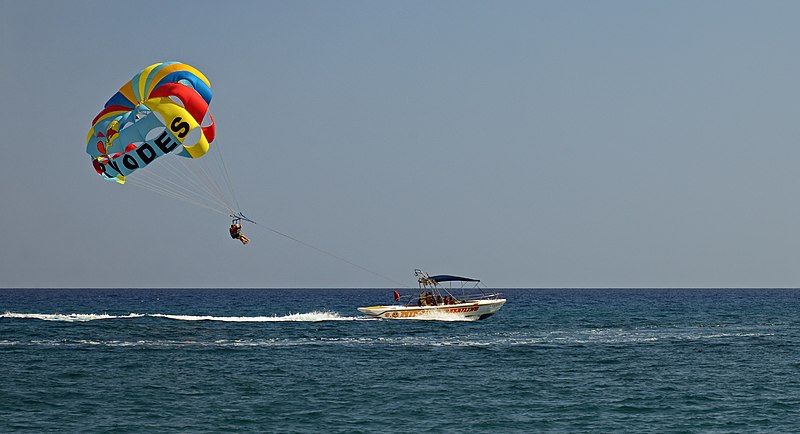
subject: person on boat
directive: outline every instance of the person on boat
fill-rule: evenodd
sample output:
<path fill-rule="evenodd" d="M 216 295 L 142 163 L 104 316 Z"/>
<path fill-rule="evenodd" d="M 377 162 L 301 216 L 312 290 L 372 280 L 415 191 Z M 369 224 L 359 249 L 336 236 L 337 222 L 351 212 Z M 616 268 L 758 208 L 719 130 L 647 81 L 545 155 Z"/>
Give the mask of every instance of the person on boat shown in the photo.
<path fill-rule="evenodd" d="M 426 291 L 421 291 L 419 295 L 419 304 L 420 306 L 424 306 L 428 305 L 427 300 L 428 295 Z"/>
<path fill-rule="evenodd" d="M 249 240 L 241 231 L 242 227 L 240 223 L 234 220 L 229 229 L 230 235 L 232 239 L 237 239 L 241 241 L 243 245 L 249 244 Z"/>
<path fill-rule="evenodd" d="M 443 303 L 443 299 L 441 295 L 440 294 L 436 296 L 436 304 L 438 305 L 442 305 Z"/>

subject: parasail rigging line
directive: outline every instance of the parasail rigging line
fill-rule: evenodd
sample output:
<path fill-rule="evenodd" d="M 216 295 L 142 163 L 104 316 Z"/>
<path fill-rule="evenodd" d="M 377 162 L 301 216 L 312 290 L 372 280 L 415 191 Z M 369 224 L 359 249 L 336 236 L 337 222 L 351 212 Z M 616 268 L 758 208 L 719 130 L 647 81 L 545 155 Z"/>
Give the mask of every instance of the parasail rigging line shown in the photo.
<path fill-rule="evenodd" d="M 333 258 L 357 268 L 361 270 L 381 278 L 387 281 L 399 286 L 403 285 L 384 275 L 349 260 L 343 257 L 321 248 L 301 240 L 297 238 L 273 228 L 255 223 L 248 219 L 246 220 L 256 224 L 254 225 L 286 238 L 313 250 Z"/>

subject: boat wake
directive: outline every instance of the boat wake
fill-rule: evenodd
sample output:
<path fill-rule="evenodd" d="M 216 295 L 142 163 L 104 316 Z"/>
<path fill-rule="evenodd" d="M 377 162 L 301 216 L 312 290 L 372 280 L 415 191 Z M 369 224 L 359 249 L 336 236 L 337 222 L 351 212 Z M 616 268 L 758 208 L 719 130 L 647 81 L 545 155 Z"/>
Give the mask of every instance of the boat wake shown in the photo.
<path fill-rule="evenodd" d="M 465 317 L 461 315 L 457 314 L 444 312 L 440 311 L 430 311 L 422 315 L 418 315 L 413 318 L 413 320 L 422 321 L 433 321 L 456 322 L 473 322 L 479 319 L 476 317 Z"/>
<path fill-rule="evenodd" d="M 19 319 L 33 319 L 47 321 L 76 322 L 84 322 L 100 320 L 129 319 L 148 317 L 182 321 L 207 321 L 230 322 L 306 322 L 370 320 L 370 318 L 360 317 L 343 316 L 335 312 L 314 311 L 306 313 L 297 313 L 280 316 L 220 316 L 196 315 L 149 314 L 130 313 L 126 315 L 92 314 L 81 314 L 77 313 L 61 314 L 27 313 L 21 313 L 7 312 L 0 314 L 0 318 Z"/>
<path fill-rule="evenodd" d="M 208 321 L 231 322 L 308 322 L 331 321 L 352 321 L 364 319 L 360 317 L 354 317 L 342 316 L 335 312 L 330 312 L 314 311 L 307 313 L 298 313 L 281 316 L 259 316 L 251 317 L 229 316 L 206 316 L 184 315 L 152 314 L 148 315 L 150 317 L 163 318 L 174 320 L 187 321 Z"/>
<path fill-rule="evenodd" d="M 0 314 L 0 318 L 25 319 L 34 319 L 48 321 L 81 322 L 99 320 L 118 319 L 141 318 L 147 316 L 144 314 L 140 314 L 132 313 L 125 315 L 93 314 L 80 314 L 76 313 L 64 314 L 50 314 L 28 313 L 20 313 L 7 312 Z"/>

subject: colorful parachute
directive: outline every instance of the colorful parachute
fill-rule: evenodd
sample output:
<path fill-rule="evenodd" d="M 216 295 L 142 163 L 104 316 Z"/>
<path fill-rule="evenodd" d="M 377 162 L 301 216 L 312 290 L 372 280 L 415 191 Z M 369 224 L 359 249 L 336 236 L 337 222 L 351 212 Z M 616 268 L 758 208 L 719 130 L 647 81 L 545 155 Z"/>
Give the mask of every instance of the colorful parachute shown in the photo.
<path fill-rule="evenodd" d="M 201 157 L 207 153 L 215 135 L 214 123 L 208 109 L 212 94 L 209 81 L 200 71 L 186 64 L 174 62 L 152 64 L 136 75 L 108 100 L 104 108 L 93 120 L 92 127 L 87 136 L 86 152 L 90 155 L 94 169 L 106 179 L 124 184 L 127 176 L 169 153 L 193 159 Z"/>
<path fill-rule="evenodd" d="M 152 64 L 136 75 L 108 100 L 104 108 L 94 119 L 87 137 L 86 151 L 90 156 L 94 169 L 105 179 L 136 186 L 230 216 L 242 216 L 222 154 L 222 147 L 217 143 L 210 146 L 215 137 L 215 125 L 209 111 L 212 94 L 209 80 L 199 71 L 191 66 L 177 62 Z"/>

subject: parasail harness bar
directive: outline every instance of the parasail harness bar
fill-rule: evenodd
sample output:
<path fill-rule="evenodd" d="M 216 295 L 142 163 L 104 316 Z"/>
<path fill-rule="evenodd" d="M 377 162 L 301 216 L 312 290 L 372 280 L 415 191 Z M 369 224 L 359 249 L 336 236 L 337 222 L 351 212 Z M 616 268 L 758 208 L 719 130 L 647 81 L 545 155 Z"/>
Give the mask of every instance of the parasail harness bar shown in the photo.
<path fill-rule="evenodd" d="M 230 216 L 233 220 L 234 223 L 238 223 L 240 221 L 246 221 L 254 224 L 258 224 L 256 222 L 248 218 L 240 211 L 241 212 L 239 212 L 235 214 L 231 214 Z"/>

